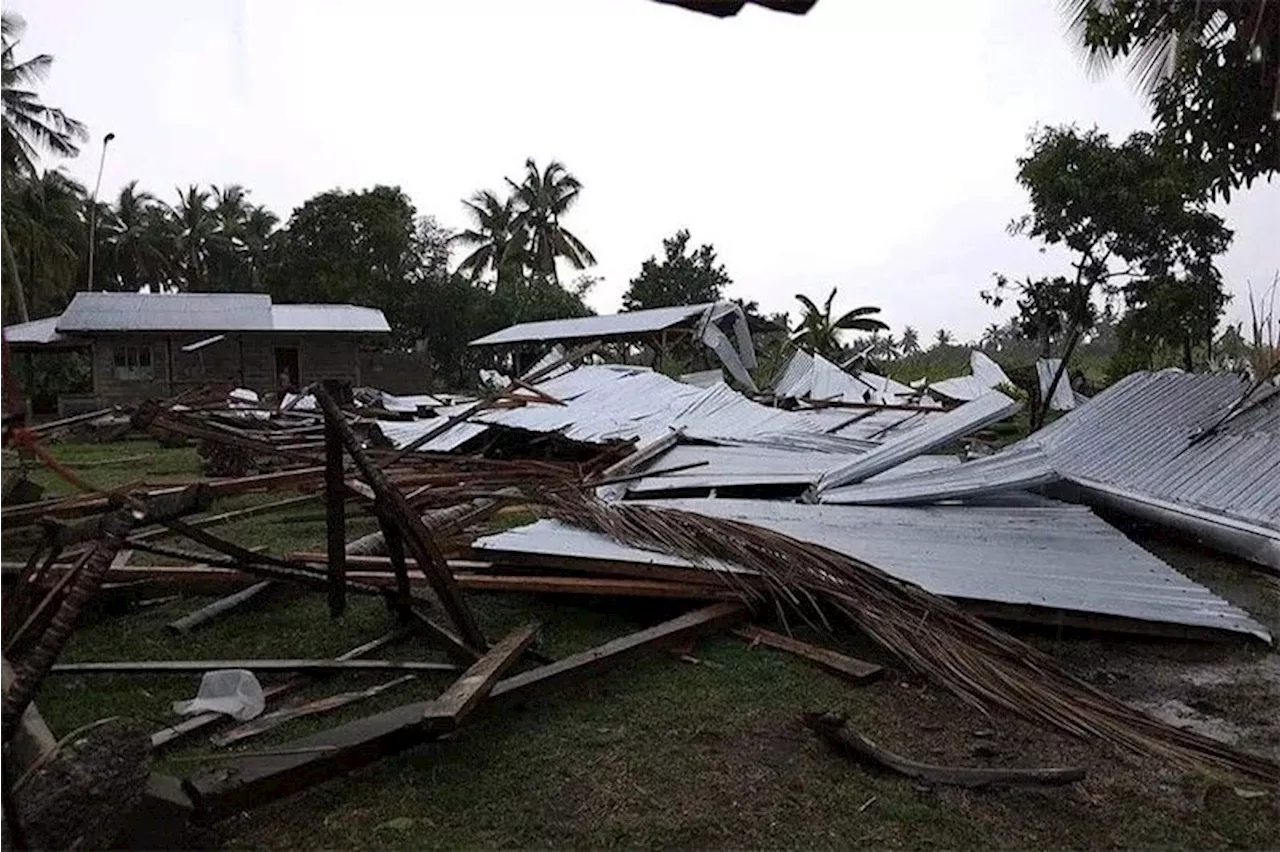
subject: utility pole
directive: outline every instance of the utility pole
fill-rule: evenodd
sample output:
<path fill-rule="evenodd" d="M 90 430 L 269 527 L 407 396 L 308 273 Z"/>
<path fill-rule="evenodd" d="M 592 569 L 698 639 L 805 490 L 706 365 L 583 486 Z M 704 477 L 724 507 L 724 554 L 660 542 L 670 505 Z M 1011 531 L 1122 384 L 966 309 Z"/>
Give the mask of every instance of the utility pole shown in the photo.
<path fill-rule="evenodd" d="M 94 259 L 96 239 L 96 200 L 102 177 L 108 143 L 115 138 L 115 133 L 109 132 L 103 138 L 99 167 L 92 195 L 89 204 L 88 226 L 89 230 L 88 239 L 87 272 L 86 290 L 92 291 L 94 279 Z"/>

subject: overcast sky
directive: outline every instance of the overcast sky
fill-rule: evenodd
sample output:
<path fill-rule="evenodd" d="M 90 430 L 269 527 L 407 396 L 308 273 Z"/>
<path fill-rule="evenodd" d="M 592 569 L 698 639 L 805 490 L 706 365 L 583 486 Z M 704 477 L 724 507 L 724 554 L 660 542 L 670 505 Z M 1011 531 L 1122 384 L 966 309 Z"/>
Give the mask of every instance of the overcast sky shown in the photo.
<path fill-rule="evenodd" d="M 104 198 L 132 179 L 171 202 L 179 185 L 241 183 L 282 217 L 318 191 L 398 183 L 423 212 L 452 227 L 464 224 L 460 198 L 519 174 L 525 158 L 560 159 L 586 186 L 567 223 L 595 252 L 604 282 L 589 299 L 600 312 L 613 312 L 640 263 L 680 226 L 715 246 L 735 283 L 727 295 L 757 300 L 764 310 L 796 310 L 795 292 L 820 298 L 838 285 L 838 307 L 878 304 L 896 334 L 908 323 L 929 336 L 942 325 L 966 339 L 1000 317 L 977 297 L 994 270 L 1016 276 L 1060 270 L 1062 261 L 1040 255 L 1029 240 L 1006 235 L 1006 224 L 1027 207 L 1014 173 L 1033 125 L 1070 122 L 1099 127 L 1117 137 L 1148 125 L 1148 110 L 1122 75 L 1091 81 L 1064 37 L 1056 0 L 922 0 L 901 4 L 821 0 L 807 16 L 795 17 L 752 7 L 725 21 L 643 0 L 347 0 L 114 0 L 23 0 L 5 4 L 28 19 L 24 53 L 49 52 L 57 60 L 42 97 L 88 124 L 95 142 L 65 168 L 92 187 L 103 134 L 114 132 L 101 185 Z M 1265 288 L 1280 267 L 1280 183 L 1274 181 L 1236 196 L 1223 212 L 1237 239 L 1220 265 L 1234 295 L 1228 318 L 1247 317 L 1246 287 Z"/>

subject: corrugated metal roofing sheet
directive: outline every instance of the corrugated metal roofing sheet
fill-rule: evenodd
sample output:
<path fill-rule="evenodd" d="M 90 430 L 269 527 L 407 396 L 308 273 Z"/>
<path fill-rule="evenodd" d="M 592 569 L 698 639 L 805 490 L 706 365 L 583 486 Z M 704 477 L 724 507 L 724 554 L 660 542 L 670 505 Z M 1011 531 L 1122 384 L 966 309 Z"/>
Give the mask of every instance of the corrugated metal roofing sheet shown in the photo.
<path fill-rule="evenodd" d="M 945 470 L 932 470 L 887 481 L 877 481 L 874 477 L 864 482 L 828 490 L 821 495 L 820 502 L 828 504 L 867 505 L 911 505 L 974 497 L 1016 489 L 1031 488 L 1048 484 L 1059 479 L 1047 456 L 1038 446 L 1027 445 L 1008 449 L 993 456 L 966 462 Z"/>
<path fill-rule="evenodd" d="M 849 464 L 831 471 L 822 478 L 815 490 L 819 496 L 826 490 L 861 481 L 875 474 L 889 469 L 912 457 L 944 445 L 1009 416 L 1021 408 L 1019 403 L 997 391 L 988 391 L 976 399 L 937 417 L 930 417 L 919 427 L 886 441 L 879 447 L 866 453 Z"/>
<path fill-rule="evenodd" d="M 57 323 L 58 332 L 153 331 L 271 331 L 273 327 L 270 296 L 254 294 L 178 293 L 174 294 L 78 292 Z"/>
<path fill-rule="evenodd" d="M 44 319 L 4 326 L 3 331 L 4 339 L 12 344 L 41 345 L 46 345 L 62 341 L 66 339 L 56 331 L 59 317 L 50 317 Z"/>
<path fill-rule="evenodd" d="M 951 598 L 1105 615 L 1136 620 L 1249 634 L 1270 641 L 1267 630 L 1245 612 L 1179 573 L 1092 514 L 1087 508 L 1062 504 L 1028 507 L 929 507 L 925 508 L 831 507 L 767 501 L 717 500 L 652 501 L 657 505 L 744 521 L 833 549 L 875 565 L 891 575 Z M 632 561 L 643 564 L 690 566 L 683 558 L 620 545 L 605 536 L 547 520 L 478 540 L 472 546 L 493 558 L 505 552 Z"/>
<path fill-rule="evenodd" d="M 485 411 L 428 442 L 423 451 L 449 451 L 482 433 L 486 423 L 541 432 L 559 431 L 570 439 L 588 442 L 639 439 L 642 443 L 683 427 L 688 437 L 710 440 L 781 440 L 788 436 L 802 435 L 810 442 L 826 440 L 828 447 L 839 443 L 846 431 L 840 425 L 855 418 L 860 412 L 845 412 L 845 420 L 834 420 L 828 411 L 793 412 L 761 405 L 721 383 L 706 389 L 688 385 L 643 368 L 603 365 L 580 367 L 537 384 L 539 390 L 563 402 L 564 406 L 533 402 L 520 408 Z M 379 422 L 383 435 L 397 446 L 403 446 L 434 428 L 438 421 L 430 419 L 403 423 Z M 454 410 L 442 408 L 438 413 L 447 418 Z"/>
<path fill-rule="evenodd" d="M 390 333 L 390 328 L 382 311 L 374 308 L 344 304 L 285 304 L 271 306 L 272 327 L 274 331 L 309 332 Z"/>
<path fill-rule="evenodd" d="M 617 337 L 661 331 L 700 315 L 715 305 L 708 303 L 696 305 L 669 307 L 599 316 L 550 320 L 518 324 L 472 341 L 471 346 L 507 345 L 520 343 Z"/>
<path fill-rule="evenodd" d="M 819 354 L 797 349 L 772 387 L 776 397 L 785 398 L 890 404 L 899 404 L 919 396 L 919 392 L 890 378 L 864 371 L 849 373 Z M 921 403 L 925 405 L 937 404 L 926 397 Z"/>
<path fill-rule="evenodd" d="M 972 350 L 970 354 L 971 372 L 969 376 L 954 377 L 929 384 L 929 389 L 944 397 L 959 401 L 966 401 L 976 399 L 988 390 L 996 388 L 1002 384 L 1011 384 L 1007 376 L 996 362 L 980 351 Z"/>

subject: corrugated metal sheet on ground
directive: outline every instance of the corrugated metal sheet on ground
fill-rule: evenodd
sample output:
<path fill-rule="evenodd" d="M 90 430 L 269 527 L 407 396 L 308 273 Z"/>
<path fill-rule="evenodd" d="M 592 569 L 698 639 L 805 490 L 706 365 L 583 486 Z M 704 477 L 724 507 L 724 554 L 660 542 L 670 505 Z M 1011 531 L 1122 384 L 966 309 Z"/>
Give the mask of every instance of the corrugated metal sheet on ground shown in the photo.
<path fill-rule="evenodd" d="M 706 304 L 670 307 L 589 317 L 548 320 L 518 324 L 472 341 L 471 346 L 482 346 L 576 339 L 604 338 L 658 332 L 697 316 L 714 305 Z"/>
<path fill-rule="evenodd" d="M 274 331 L 309 332 L 389 333 L 390 329 L 382 310 L 346 304 L 285 304 L 271 306 L 272 326 Z"/>
<path fill-rule="evenodd" d="M 644 443 L 677 428 L 684 428 L 688 437 L 710 440 L 786 440 L 786 436 L 803 435 L 810 441 L 820 441 L 841 423 L 828 411 L 793 412 L 758 404 L 722 383 L 704 389 L 682 383 L 647 369 L 614 365 L 584 366 L 537 384 L 539 390 L 567 404 L 562 406 L 533 401 L 519 408 L 487 410 L 428 442 L 423 451 L 449 451 L 482 433 L 485 423 L 540 432 L 558 431 L 574 441 L 596 442 L 637 438 Z M 403 446 L 434 428 L 440 421 L 430 419 L 403 423 L 379 422 L 380 431 L 396 446 Z M 460 409 L 439 409 L 438 415 L 446 417 Z M 833 438 L 843 438 L 845 430 L 840 428 Z"/>
<path fill-rule="evenodd" d="M 940 595 L 960 599 L 1111 616 L 1138 621 L 1206 628 L 1253 635 L 1269 641 L 1269 632 L 1248 614 L 1181 574 L 1119 533 L 1083 507 L 1060 504 L 1038 507 L 830 507 L 768 501 L 702 499 L 651 501 L 656 505 L 747 522 L 839 551 Z M 680 557 L 628 547 L 597 533 L 546 520 L 477 540 L 472 546 L 492 559 L 506 553 L 616 560 L 687 567 L 692 564 Z"/>
<path fill-rule="evenodd" d="M 886 481 L 874 477 L 862 483 L 830 489 L 821 494 L 820 502 L 828 504 L 871 505 L 909 505 L 976 497 L 984 495 L 1045 485 L 1059 479 L 1046 454 L 1036 445 L 1021 445 L 982 459 L 968 461 L 944 470 L 931 470 Z"/>
<path fill-rule="evenodd" d="M 791 445 L 738 444 L 726 446 L 680 444 L 655 459 L 637 472 L 662 470 L 696 463 L 700 466 L 644 478 L 628 484 L 627 493 L 634 496 L 649 496 L 675 490 L 728 488 L 742 486 L 812 486 L 828 470 L 851 461 L 855 456 L 847 453 L 834 454 Z M 896 477 L 958 464 L 957 457 L 921 455 L 871 479 Z"/>
<path fill-rule="evenodd" d="M 942 415 L 929 418 L 922 426 L 887 440 L 881 446 L 864 454 L 847 465 L 830 471 L 818 484 L 817 493 L 851 483 L 861 481 L 875 474 L 889 469 L 914 456 L 944 445 L 1008 417 L 1020 408 L 1020 404 L 997 391 L 988 391 L 981 396 Z"/>
<path fill-rule="evenodd" d="M 77 292 L 57 323 L 58 332 L 132 331 L 269 331 L 273 329 L 270 296 L 257 294 L 171 293 L 156 294 L 131 293 Z"/>

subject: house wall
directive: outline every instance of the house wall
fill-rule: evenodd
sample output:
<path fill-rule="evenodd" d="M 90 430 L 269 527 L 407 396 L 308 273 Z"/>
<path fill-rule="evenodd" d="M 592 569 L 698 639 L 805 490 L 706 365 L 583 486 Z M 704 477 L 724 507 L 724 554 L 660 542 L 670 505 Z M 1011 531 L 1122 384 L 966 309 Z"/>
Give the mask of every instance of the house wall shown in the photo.
<path fill-rule="evenodd" d="M 94 394 L 103 405 L 139 402 L 146 399 L 162 399 L 196 386 L 211 382 L 249 388 L 261 394 L 278 391 L 275 351 L 277 347 L 298 348 L 299 376 L 294 377 L 300 386 L 322 379 L 335 379 L 360 384 L 360 336 L 334 333 L 288 334 L 262 333 L 227 334 L 224 339 L 191 352 L 183 352 L 181 347 L 215 336 L 209 331 L 168 335 L 119 334 L 98 336 L 93 339 L 92 356 Z M 146 346 L 150 348 L 154 375 L 150 381 L 121 378 L 116 375 L 115 354 L 121 346 Z"/>

